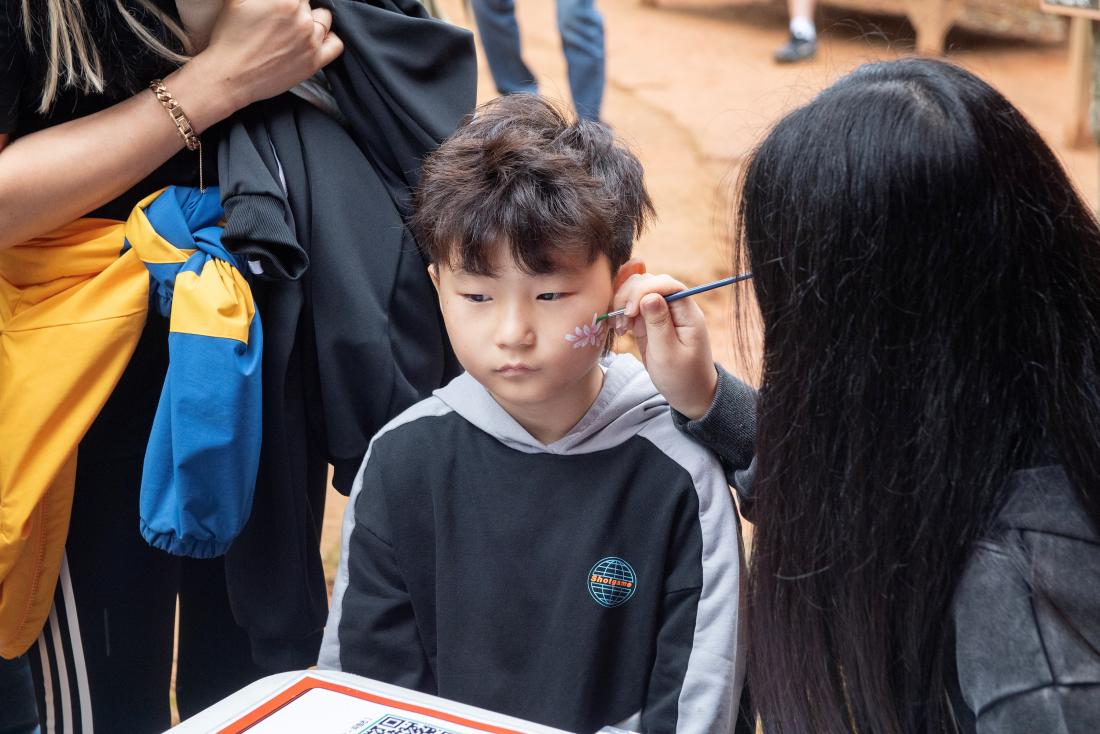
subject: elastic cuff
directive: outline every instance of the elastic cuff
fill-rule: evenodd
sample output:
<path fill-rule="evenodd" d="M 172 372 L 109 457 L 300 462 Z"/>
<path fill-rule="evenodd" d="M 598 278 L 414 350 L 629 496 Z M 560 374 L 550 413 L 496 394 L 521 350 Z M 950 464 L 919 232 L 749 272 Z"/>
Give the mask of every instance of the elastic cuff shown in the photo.
<path fill-rule="evenodd" d="M 188 538 L 182 538 L 170 531 L 158 531 L 149 526 L 144 519 L 140 519 L 140 531 L 142 536 L 150 545 L 173 555 L 207 559 L 223 555 L 231 545 L 231 541 L 203 540 Z"/>
<path fill-rule="evenodd" d="M 223 202 L 226 220 L 222 236 L 223 246 L 238 259 L 238 269 L 246 270 L 245 261 L 259 260 L 265 278 L 271 280 L 299 280 L 309 267 L 309 257 L 298 242 L 294 233 L 286 223 L 286 209 L 283 201 L 261 194 L 246 194 L 227 197 Z"/>

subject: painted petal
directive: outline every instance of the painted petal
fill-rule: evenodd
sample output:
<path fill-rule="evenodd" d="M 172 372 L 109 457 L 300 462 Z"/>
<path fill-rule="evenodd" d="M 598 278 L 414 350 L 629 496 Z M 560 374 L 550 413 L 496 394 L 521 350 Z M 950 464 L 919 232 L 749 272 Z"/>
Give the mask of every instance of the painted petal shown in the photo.
<path fill-rule="evenodd" d="M 573 344 L 573 348 L 575 349 L 580 348 L 586 346 L 583 341 L 578 341 Z"/>
<path fill-rule="evenodd" d="M 570 342 L 574 342 L 578 340 L 578 337 L 573 334 L 570 333 L 565 335 L 565 340 Z"/>

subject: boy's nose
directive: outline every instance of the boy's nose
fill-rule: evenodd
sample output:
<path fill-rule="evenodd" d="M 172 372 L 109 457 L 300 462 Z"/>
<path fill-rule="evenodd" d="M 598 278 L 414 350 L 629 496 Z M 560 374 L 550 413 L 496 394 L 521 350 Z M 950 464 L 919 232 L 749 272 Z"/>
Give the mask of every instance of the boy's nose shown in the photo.
<path fill-rule="evenodd" d="M 535 333 L 531 320 L 522 308 L 512 308 L 505 312 L 498 323 L 495 335 L 495 339 L 498 347 L 506 348 L 519 346 L 526 347 L 532 346 L 535 341 Z"/>

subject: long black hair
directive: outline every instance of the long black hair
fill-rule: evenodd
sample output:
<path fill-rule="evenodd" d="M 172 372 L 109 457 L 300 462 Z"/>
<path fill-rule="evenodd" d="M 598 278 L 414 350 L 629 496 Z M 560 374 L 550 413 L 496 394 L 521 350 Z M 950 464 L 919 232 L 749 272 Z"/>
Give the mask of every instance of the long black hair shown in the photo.
<path fill-rule="evenodd" d="M 757 448 L 756 527 L 750 584 L 750 682 L 767 734 L 813 733 L 910 734 L 953 731 L 943 672 L 952 596 L 974 542 L 988 529 L 1004 500 L 1007 475 L 1018 468 L 1061 462 L 1090 516 L 1100 527 L 1100 230 L 1055 157 L 1021 113 L 991 87 L 963 69 L 938 61 L 911 59 L 862 66 L 780 121 L 755 152 L 742 177 L 738 265 L 750 263 L 764 328 L 764 361 Z"/>

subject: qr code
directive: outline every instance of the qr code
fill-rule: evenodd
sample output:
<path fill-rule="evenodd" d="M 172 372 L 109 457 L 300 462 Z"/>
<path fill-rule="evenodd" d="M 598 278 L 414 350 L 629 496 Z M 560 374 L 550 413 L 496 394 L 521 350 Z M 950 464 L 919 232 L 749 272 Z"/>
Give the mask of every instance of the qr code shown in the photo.
<path fill-rule="evenodd" d="M 453 733 L 431 725 L 394 716 L 386 716 L 365 729 L 361 734 L 453 734 Z"/>

